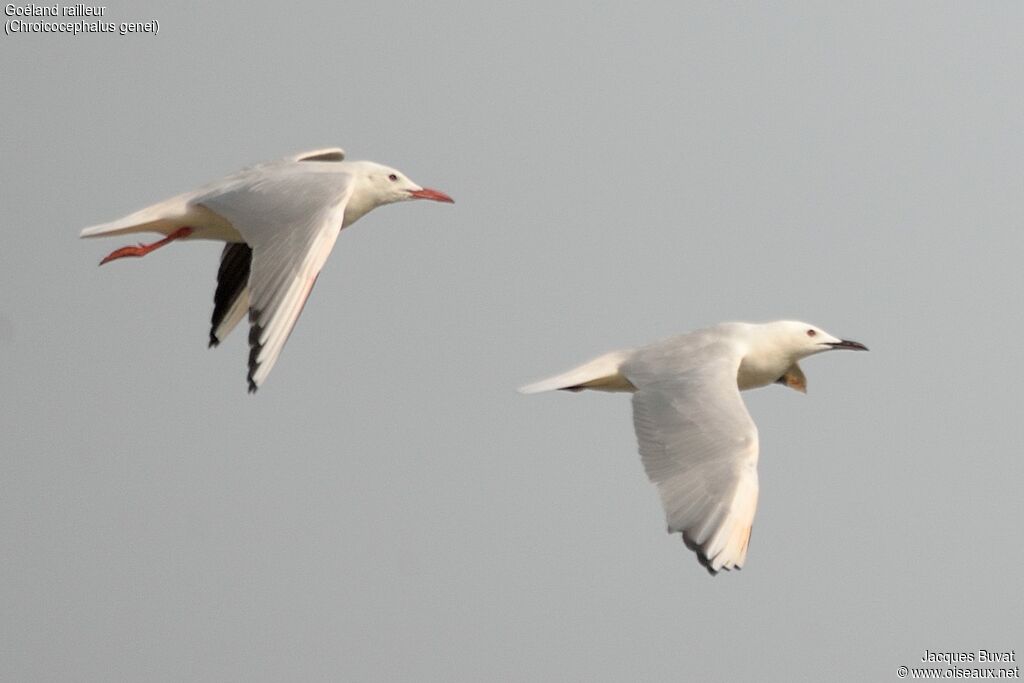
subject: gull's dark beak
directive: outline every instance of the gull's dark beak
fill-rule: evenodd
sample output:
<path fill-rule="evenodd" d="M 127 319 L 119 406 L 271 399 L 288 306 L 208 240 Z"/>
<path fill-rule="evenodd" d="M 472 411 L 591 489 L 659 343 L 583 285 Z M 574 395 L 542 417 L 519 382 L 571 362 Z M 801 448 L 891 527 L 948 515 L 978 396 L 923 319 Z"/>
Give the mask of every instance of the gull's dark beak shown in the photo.
<path fill-rule="evenodd" d="M 865 351 L 869 350 L 866 346 L 856 341 L 845 340 L 841 340 L 838 342 L 826 342 L 825 344 L 833 349 L 861 350 Z"/>
<path fill-rule="evenodd" d="M 446 194 L 440 191 L 428 188 L 424 188 L 417 190 L 409 191 L 410 197 L 416 199 L 426 199 L 441 202 L 450 203 L 454 203 L 454 200 Z"/>

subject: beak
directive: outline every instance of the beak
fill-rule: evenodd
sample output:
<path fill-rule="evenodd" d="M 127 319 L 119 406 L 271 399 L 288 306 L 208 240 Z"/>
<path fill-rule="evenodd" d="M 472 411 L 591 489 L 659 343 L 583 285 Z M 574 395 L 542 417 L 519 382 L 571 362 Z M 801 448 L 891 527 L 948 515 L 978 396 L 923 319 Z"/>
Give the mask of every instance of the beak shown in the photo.
<path fill-rule="evenodd" d="M 849 340 L 841 340 L 837 342 L 826 342 L 825 344 L 834 350 L 838 349 L 859 350 L 867 351 L 868 349 L 866 346 L 858 342 Z"/>
<path fill-rule="evenodd" d="M 416 199 L 425 199 L 447 203 L 454 203 L 454 200 L 446 194 L 438 190 L 427 188 L 420 188 L 422 189 L 409 191 L 410 197 Z"/>

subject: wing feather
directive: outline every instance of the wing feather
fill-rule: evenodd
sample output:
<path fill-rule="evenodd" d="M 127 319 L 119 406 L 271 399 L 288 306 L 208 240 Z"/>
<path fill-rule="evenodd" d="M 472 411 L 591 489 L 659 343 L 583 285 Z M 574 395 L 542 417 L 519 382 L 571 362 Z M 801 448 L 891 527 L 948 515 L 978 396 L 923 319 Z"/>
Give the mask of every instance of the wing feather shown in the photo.
<path fill-rule="evenodd" d="M 246 243 L 227 243 L 222 252 L 220 265 L 218 271 L 218 282 L 214 297 L 215 304 L 211 322 L 209 346 L 217 346 L 228 335 L 248 308 L 248 284 L 253 250 Z"/>
<path fill-rule="evenodd" d="M 742 400 L 737 384 L 737 373 L 743 351 L 709 335 L 696 334 L 677 338 L 637 351 L 623 367 L 623 373 L 638 389 L 633 398 L 634 420 L 642 461 L 649 477 L 659 490 L 670 532 L 680 532 L 686 545 L 697 553 L 700 561 L 711 573 L 743 566 L 758 495 L 757 471 L 758 447 L 757 430 Z"/>
<path fill-rule="evenodd" d="M 291 163 L 255 167 L 240 174 L 228 184 L 197 200 L 230 222 L 252 250 L 248 286 L 250 331 L 249 390 L 254 392 L 264 381 L 276 362 L 298 318 L 315 281 L 333 247 L 343 223 L 344 211 L 353 189 L 351 174 L 334 163 Z"/>

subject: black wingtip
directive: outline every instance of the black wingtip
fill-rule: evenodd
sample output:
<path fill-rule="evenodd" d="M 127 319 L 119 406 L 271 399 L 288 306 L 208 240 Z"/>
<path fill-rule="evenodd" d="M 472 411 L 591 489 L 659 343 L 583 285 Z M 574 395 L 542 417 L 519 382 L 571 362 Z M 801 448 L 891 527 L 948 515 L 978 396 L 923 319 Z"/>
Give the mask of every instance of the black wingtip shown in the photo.
<path fill-rule="evenodd" d="M 263 345 L 259 341 L 263 328 L 258 322 L 261 313 L 256 309 L 250 308 L 249 314 L 250 324 L 249 338 L 250 350 L 248 362 L 248 371 L 247 378 L 249 386 L 248 391 L 251 394 L 257 392 L 258 386 L 254 380 L 254 375 L 259 365 L 258 357 Z"/>
<path fill-rule="evenodd" d="M 714 569 L 709 558 L 705 554 L 702 548 L 688 537 L 686 533 L 682 533 L 682 541 L 687 548 L 695 553 L 698 561 L 711 576 L 718 576 L 719 570 Z"/>
<path fill-rule="evenodd" d="M 719 573 L 719 571 L 714 569 L 709 559 L 701 553 L 698 553 L 697 556 L 699 562 L 704 568 L 711 576 L 717 576 Z"/>
<path fill-rule="evenodd" d="M 215 335 L 211 331 L 208 344 L 208 348 L 214 348 L 218 346 L 220 342 Z"/>
<path fill-rule="evenodd" d="M 217 278 L 217 285 L 214 296 L 214 308 L 211 319 L 209 348 L 218 346 L 220 342 L 216 335 L 217 330 L 248 284 L 252 257 L 252 249 L 245 243 L 227 243 L 222 252 Z"/>

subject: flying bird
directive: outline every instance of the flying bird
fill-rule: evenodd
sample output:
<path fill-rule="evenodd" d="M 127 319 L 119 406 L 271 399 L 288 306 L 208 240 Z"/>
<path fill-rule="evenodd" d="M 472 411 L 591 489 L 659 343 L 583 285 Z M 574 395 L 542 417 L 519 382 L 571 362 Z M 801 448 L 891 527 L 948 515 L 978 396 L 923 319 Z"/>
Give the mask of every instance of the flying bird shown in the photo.
<path fill-rule="evenodd" d="M 577 392 L 585 389 L 633 393 L 633 417 L 641 458 L 649 479 L 657 486 L 667 518 L 669 533 L 681 532 L 683 541 L 711 574 L 744 566 L 758 497 L 757 463 L 759 450 L 757 429 L 740 396 L 741 391 L 778 383 L 806 393 L 806 377 L 797 362 L 806 357 L 829 350 L 868 350 L 862 343 L 837 338 L 810 324 L 794 321 L 778 321 L 764 324 L 727 323 L 669 338 L 641 348 L 608 353 L 565 373 L 521 388 L 522 393 L 562 390 Z"/>
<path fill-rule="evenodd" d="M 446 193 L 417 185 L 398 170 L 370 161 L 347 161 L 341 148 L 326 148 L 250 167 L 196 190 L 153 205 L 114 221 L 82 230 L 80 237 L 97 237 L 143 232 L 161 233 L 165 237 L 156 242 L 119 248 L 101 260 L 101 265 L 124 257 L 141 257 L 175 240 L 204 239 L 226 242 L 220 260 L 209 339 L 211 348 L 221 343 L 246 313 L 250 322 L 248 376 L 249 392 L 255 392 L 273 368 L 294 326 L 341 229 L 349 226 L 374 208 L 391 203 L 415 199 L 454 203 Z"/>

